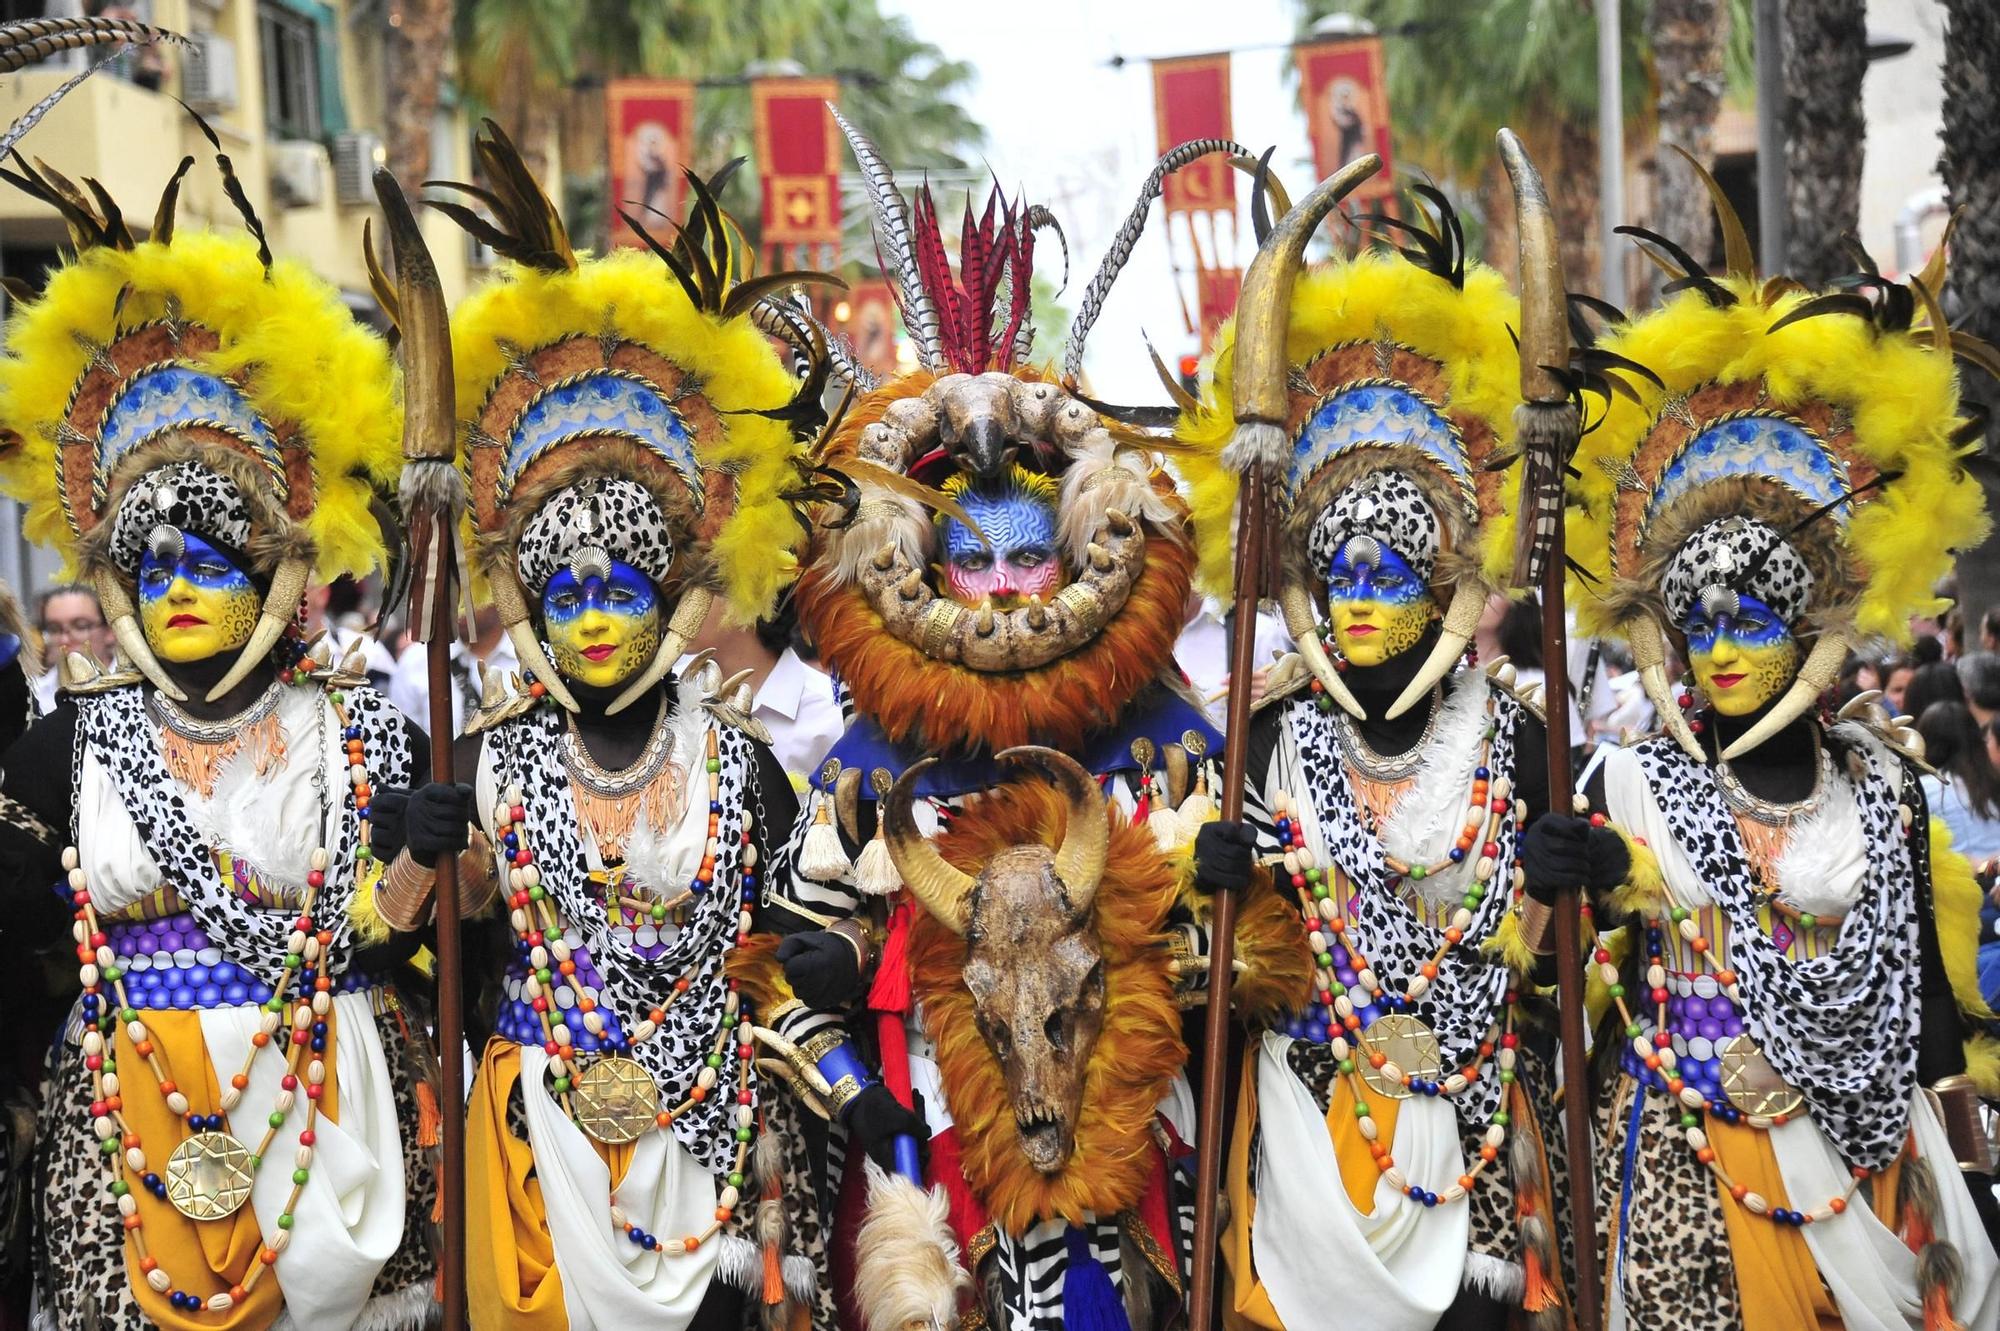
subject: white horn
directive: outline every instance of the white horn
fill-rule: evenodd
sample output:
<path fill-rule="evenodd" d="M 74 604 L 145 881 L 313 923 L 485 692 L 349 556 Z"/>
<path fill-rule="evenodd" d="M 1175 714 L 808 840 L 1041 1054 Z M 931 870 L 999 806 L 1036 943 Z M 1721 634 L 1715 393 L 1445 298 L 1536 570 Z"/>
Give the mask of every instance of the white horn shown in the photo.
<path fill-rule="evenodd" d="M 1281 590 L 1278 600 L 1281 614 L 1302 658 L 1327 695 L 1356 720 L 1367 720 L 1366 711 L 1346 686 L 1334 664 L 1326 653 L 1319 637 L 1319 626 L 1310 597 L 1302 586 L 1287 581 Z"/>
<path fill-rule="evenodd" d="M 691 588 L 684 594 L 671 619 L 660 644 L 648 666 L 607 708 L 606 715 L 616 715 L 645 695 L 675 664 L 686 651 L 687 644 L 699 635 L 711 611 L 713 600 L 711 593 L 701 588 Z"/>
<path fill-rule="evenodd" d="M 1654 707 L 1660 724 L 1696 762 L 1707 764 L 1708 756 L 1683 715 L 1666 677 L 1664 632 L 1652 614 L 1642 612 L 1626 622 L 1622 629 L 1630 645 L 1635 669 L 1639 672 L 1643 689 Z"/>
<path fill-rule="evenodd" d="M 186 702 L 186 694 L 172 679 L 152 651 L 143 634 L 130 596 L 115 572 L 107 568 L 97 570 L 92 579 L 101 607 L 113 631 L 116 642 L 126 658 L 163 694 L 176 702 Z"/>
<path fill-rule="evenodd" d="M 257 623 L 231 668 L 206 695 L 206 701 L 213 703 L 224 697 L 263 663 L 294 620 L 310 574 L 311 562 L 295 556 L 280 561 L 275 571 Z"/>
<path fill-rule="evenodd" d="M 1468 579 L 1456 588 L 1445 614 L 1440 637 L 1423 665 L 1385 714 L 1385 719 L 1395 719 L 1407 711 L 1435 685 L 1455 668 L 1474 637 L 1486 603 L 1486 594 Z"/>
<path fill-rule="evenodd" d="M 1727 746 L 1721 754 L 1722 761 L 1730 761 L 1758 747 L 1814 707 L 1820 696 L 1835 684 L 1850 647 L 1848 637 L 1844 632 L 1829 630 L 1823 632 L 1786 693 L 1753 728 Z"/>

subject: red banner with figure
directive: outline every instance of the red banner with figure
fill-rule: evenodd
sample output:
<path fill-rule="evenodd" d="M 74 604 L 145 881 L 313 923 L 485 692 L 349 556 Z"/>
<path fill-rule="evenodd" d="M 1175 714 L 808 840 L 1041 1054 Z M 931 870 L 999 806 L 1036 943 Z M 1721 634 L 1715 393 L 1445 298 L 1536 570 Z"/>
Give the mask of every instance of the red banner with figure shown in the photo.
<path fill-rule="evenodd" d="M 839 82 L 826 78 L 770 78 L 751 81 L 755 151 L 762 187 L 762 239 L 767 259 L 776 264 L 794 247 L 838 249 L 841 233 L 839 177 L 843 159 L 843 140 L 826 106 L 838 100 Z M 806 261 L 821 267 L 825 260 L 812 255 Z"/>
<path fill-rule="evenodd" d="M 867 280 L 854 283 L 832 309 L 835 330 L 847 338 L 858 362 L 871 373 L 885 379 L 894 375 L 898 368 L 897 330 L 899 318 L 890 284 L 884 280 Z"/>
<path fill-rule="evenodd" d="M 1163 154 L 1180 143 L 1203 138 L 1231 138 L 1230 56 L 1221 53 L 1152 61 L 1156 127 L 1156 152 Z M 1162 198 L 1166 213 L 1209 212 L 1235 208 L 1234 173 L 1226 158 L 1218 155 L 1201 159 L 1165 178 Z"/>
<path fill-rule="evenodd" d="M 677 223 L 682 216 L 686 186 L 682 171 L 690 162 L 695 88 L 691 81 L 671 79 L 619 79 L 607 85 L 609 191 L 612 213 L 609 229 L 613 244 L 641 245 L 640 237 L 616 215 L 619 211 L 628 212 L 656 236 L 670 235 L 669 221 Z"/>
<path fill-rule="evenodd" d="M 1317 177 L 1324 180 L 1348 162 L 1373 151 L 1382 157 L 1383 169 L 1349 196 L 1350 203 L 1371 204 L 1390 199 L 1395 193 L 1388 98 L 1381 37 L 1362 35 L 1301 44 L 1295 48 L 1302 103 L 1314 152 Z"/>
<path fill-rule="evenodd" d="M 1234 170 L 1225 155 L 1213 153 L 1165 177 L 1162 194 L 1170 258 L 1181 295 L 1185 327 L 1206 349 L 1215 331 L 1234 310 L 1241 275 L 1235 261 L 1236 200 Z M 1157 153 L 1163 154 L 1182 143 L 1199 139 L 1230 139 L 1233 134 L 1229 54 L 1215 53 L 1152 61 Z M 1190 309 L 1183 276 L 1183 255 L 1191 256 L 1194 302 Z"/>

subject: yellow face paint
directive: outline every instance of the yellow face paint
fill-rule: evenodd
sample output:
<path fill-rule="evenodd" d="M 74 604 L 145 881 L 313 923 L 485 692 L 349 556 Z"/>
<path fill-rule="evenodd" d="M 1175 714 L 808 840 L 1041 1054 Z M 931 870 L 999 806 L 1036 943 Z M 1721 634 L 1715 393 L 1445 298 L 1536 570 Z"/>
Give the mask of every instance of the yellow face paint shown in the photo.
<path fill-rule="evenodd" d="M 1776 612 L 1753 596 L 1741 595 L 1734 611 L 1720 610 L 1712 614 L 1699 605 L 1691 611 L 1684 626 L 1689 646 L 1689 659 L 1698 690 L 1720 715 L 1735 717 L 1753 713 L 1780 695 L 1796 677 L 1801 657 L 1800 646 Z"/>
<path fill-rule="evenodd" d="M 193 533 L 183 533 L 183 549 L 177 558 L 162 558 L 149 549 L 143 556 L 139 573 L 140 620 L 145 639 L 157 657 L 169 663 L 186 664 L 240 649 L 250 638 L 261 610 L 262 597 L 247 575 L 227 557 Z"/>
<path fill-rule="evenodd" d="M 609 577 L 590 576 L 580 581 L 567 568 L 552 579 L 543 595 L 544 622 L 556 669 L 567 679 L 595 688 L 607 688 L 620 684 L 647 666 L 661 641 L 661 619 L 658 594 L 650 579 L 622 561 L 613 561 Z"/>
<path fill-rule="evenodd" d="M 1437 603 L 1413 569 L 1395 551 L 1370 540 L 1367 544 L 1375 562 L 1351 559 L 1352 541 L 1335 555 L 1328 577 L 1329 611 L 1339 652 L 1352 664 L 1363 668 L 1382 664 L 1417 645 L 1438 613 Z"/>

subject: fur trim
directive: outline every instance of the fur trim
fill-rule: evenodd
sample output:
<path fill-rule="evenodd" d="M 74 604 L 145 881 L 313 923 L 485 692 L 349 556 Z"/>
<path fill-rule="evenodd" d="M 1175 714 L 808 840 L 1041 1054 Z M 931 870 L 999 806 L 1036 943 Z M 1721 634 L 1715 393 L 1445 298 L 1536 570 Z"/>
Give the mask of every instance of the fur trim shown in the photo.
<path fill-rule="evenodd" d="M 1966 1074 L 1982 1098 L 1990 1100 L 2000 1097 L 2000 1042 L 1990 1035 L 1974 1034 L 1965 1039 L 1963 1047 L 1966 1065 Z"/>
<path fill-rule="evenodd" d="M 1153 481 L 1155 473 L 1150 456 L 1128 448 L 1106 448 L 1074 459 L 1063 473 L 1059 503 L 1059 538 L 1070 568 L 1083 567 L 1090 542 L 1102 528 L 1105 512 L 1113 508 L 1146 523 L 1148 533 L 1164 533 L 1169 540 L 1184 543 L 1188 540 L 1185 504 L 1176 490 L 1159 488 Z"/>
<path fill-rule="evenodd" d="M 1784 847 L 1774 865 L 1779 900 L 1796 911 L 1822 917 L 1835 917 L 1845 914 L 1859 897 L 1865 876 L 1866 851 L 1852 782 L 1837 770 L 1817 806 L 1790 826 Z"/>
<path fill-rule="evenodd" d="M 1349 342 L 1393 342 L 1442 365 L 1449 382 L 1448 416 L 1479 420 L 1489 427 L 1497 450 L 1514 437 L 1514 411 L 1519 402 L 1519 359 L 1508 331 L 1519 324 L 1518 303 L 1497 271 L 1469 264 L 1463 290 L 1393 255 L 1372 250 L 1352 260 L 1325 265 L 1300 277 L 1292 299 L 1286 354 L 1291 365 L 1302 366 L 1330 347 Z M 1176 462 L 1190 486 L 1203 590 L 1227 601 L 1233 585 L 1233 520 L 1237 506 L 1238 476 L 1223 459 L 1238 427 L 1231 408 L 1236 327 L 1233 320 L 1217 335 L 1211 366 L 1212 380 L 1200 409 L 1182 414 L 1175 436 L 1192 450 Z M 1491 514 L 1481 523 L 1476 561 L 1495 585 L 1505 580 L 1512 562 L 1512 516 L 1504 511 Z M 1516 465 L 1496 490 L 1506 510 L 1518 485 Z M 1294 394 L 1294 417 L 1309 404 Z"/>
<path fill-rule="evenodd" d="M 699 463 L 709 479 L 709 503 L 698 539 L 713 565 L 700 575 L 723 594 L 729 618 L 746 625 L 768 614 L 795 573 L 802 533 L 783 494 L 797 484 L 801 451 L 782 422 L 748 413 L 784 406 L 797 388 L 774 349 L 748 316 L 725 321 L 696 309 L 664 265 L 644 251 L 624 249 L 582 262 L 574 271 L 547 273 L 517 264 L 457 304 L 451 315 L 457 404 L 461 429 L 476 421 L 492 391 L 526 349 L 541 348 L 571 337 L 617 338 L 648 348 L 689 373 L 701 397 L 717 414 L 715 427 L 693 432 Z"/>
<path fill-rule="evenodd" d="M 26 305 L 7 325 L 5 358 L 0 358 L 0 427 L 19 439 L 0 453 L 0 489 L 30 506 L 24 530 L 31 540 L 57 547 L 75 565 L 77 531 L 66 518 L 58 486 L 57 433 L 74 387 L 91 362 L 92 348 L 165 313 L 172 299 L 184 320 L 215 332 L 221 345 L 198 358 L 202 369 L 239 380 L 253 409 L 274 425 L 295 427 L 313 462 L 315 493 L 292 496 L 291 508 L 317 556 L 316 575 L 323 581 L 380 568 L 386 557 L 380 528 L 368 510 L 373 491 L 393 488 L 401 467 L 401 413 L 395 392 L 396 376 L 384 341 L 354 320 L 334 289 L 303 264 L 280 259 L 266 272 L 248 235 L 181 230 L 169 245 L 145 241 L 129 250 L 93 247 L 53 274 L 42 297 Z M 125 460 L 112 481 L 124 478 L 134 461 Z"/>
<path fill-rule="evenodd" d="M 1814 293 L 1718 277 L 1737 301 L 1719 309 L 1697 292 L 1683 292 L 1606 340 L 1606 349 L 1645 365 L 1662 378 L 1665 389 L 1631 376 L 1639 402 L 1613 396 L 1600 426 L 1582 439 L 1572 471 L 1568 550 L 1591 576 L 1576 598 L 1585 631 L 1615 631 L 1618 612 L 1589 590 L 1644 576 L 1641 570 L 1613 562 L 1613 543 L 1629 551 L 1640 494 L 1630 490 L 1633 460 L 1664 409 L 1706 385 L 1764 384 L 1765 408 L 1797 414 L 1818 407 L 1831 408 L 1853 424 L 1846 442 L 1855 458 L 1875 471 L 1901 473 L 1897 479 L 1866 497 L 1838 534 L 1852 574 L 1843 595 L 1815 594 L 1815 611 L 1853 624 L 1861 635 L 1907 641 L 1909 615 L 1937 604 L 1931 587 L 1951 566 L 1951 551 L 1976 545 L 1988 528 L 1982 489 L 1962 468 L 1949 436 L 1961 414 L 1952 359 L 1933 350 L 1929 336 L 1882 332 L 1860 319 L 1837 315 L 1803 319 L 1771 334 L 1770 328 Z"/>
<path fill-rule="evenodd" d="M 956 1319 L 959 1292 L 970 1284 L 950 1220 L 950 1202 L 942 1186 L 923 1190 L 899 1175 L 888 1173 L 864 1157 L 868 1188 L 866 1214 L 858 1232 L 853 1295 L 867 1331 L 901 1331 L 910 1326 L 951 1327 Z"/>
<path fill-rule="evenodd" d="M 722 1234 L 713 1239 L 718 1251 L 716 1277 L 730 1287 L 754 1297 L 762 1293 L 764 1278 L 763 1257 L 758 1245 L 751 1240 L 735 1234 Z M 782 1260 L 782 1276 L 787 1295 L 800 1303 L 811 1302 L 817 1283 L 817 1274 L 810 1258 L 793 1253 Z"/>
<path fill-rule="evenodd" d="M 825 662 L 846 682 L 858 711 L 879 723 L 892 741 L 943 753 L 962 754 L 1034 742 L 1061 747 L 1114 720 L 1140 690 L 1153 682 L 1171 656 L 1182 626 L 1194 559 L 1192 549 L 1166 539 L 1147 540 L 1144 567 L 1123 608 L 1087 646 L 1031 671 L 1005 675 L 979 672 L 936 660 L 891 634 L 858 588 L 841 584 L 828 569 L 816 563 L 801 579 L 796 597 L 801 622 Z M 1155 477 L 1156 489 L 1170 483 Z"/>
<path fill-rule="evenodd" d="M 1017 1238 L 1038 1221 L 1058 1216 L 1080 1225 L 1089 1213 L 1108 1216 L 1135 1204 L 1147 1188 L 1154 1165 L 1153 1125 L 1157 1104 L 1187 1059 L 1162 930 L 1174 896 L 1175 877 L 1146 830 L 1108 808 L 1112 828 L 1107 865 L 1093 904 L 1106 972 L 1107 1002 L 1101 1034 L 1089 1058 L 1072 1156 L 1060 1172 L 1044 1176 L 1022 1155 L 1003 1072 L 977 1025 L 974 999 L 962 980 L 968 944 L 924 910 L 916 912 L 910 938 L 911 990 L 933 1044 L 943 1090 L 958 1135 L 965 1179 L 996 1224 Z M 1001 850 L 1023 844 L 1059 845 L 1066 826 L 1067 803 L 1051 785 L 1032 779 L 1004 785 L 966 808 L 935 842 L 944 859 L 973 874 Z"/>
<path fill-rule="evenodd" d="M 1625 829 L 1614 824 L 1608 824 L 1624 843 L 1628 855 L 1629 867 L 1626 881 L 1611 894 L 1610 904 L 1619 913 L 1642 917 L 1659 912 L 1666 900 L 1666 887 L 1657 856 L 1648 845 L 1633 838 Z"/>
<path fill-rule="evenodd" d="M 725 958 L 725 973 L 729 979 L 738 981 L 748 1010 L 754 1014 L 759 1025 L 768 1025 L 778 1012 L 798 1002 L 776 957 L 777 948 L 783 939 L 777 935 L 754 931 L 745 941 L 734 946 Z"/>
<path fill-rule="evenodd" d="M 1461 1287 L 1508 1306 L 1519 1304 L 1525 1287 L 1525 1274 L 1520 1263 L 1480 1252 L 1468 1252 Z"/>
<path fill-rule="evenodd" d="M 1235 957 L 1248 968 L 1232 977 L 1231 1008 L 1237 1019 L 1257 1028 L 1275 1023 L 1282 1014 L 1298 1010 L 1308 1000 L 1314 961 L 1297 910 L 1275 890 L 1268 866 L 1258 866 L 1238 908 L 1235 927 Z"/>
<path fill-rule="evenodd" d="M 1978 975 L 1979 917 L 1984 898 L 1969 859 L 1953 848 L 1949 829 L 1942 819 L 1934 816 L 1929 821 L 1933 917 L 1944 964 L 1958 1008 L 1975 1021 L 1991 1020 L 1994 1015 L 1982 996 Z M 2000 1065 L 1989 1068 L 1991 1082 L 2000 1083 Z M 1994 1046 L 1990 1052 L 2000 1055 L 2000 1046 Z"/>

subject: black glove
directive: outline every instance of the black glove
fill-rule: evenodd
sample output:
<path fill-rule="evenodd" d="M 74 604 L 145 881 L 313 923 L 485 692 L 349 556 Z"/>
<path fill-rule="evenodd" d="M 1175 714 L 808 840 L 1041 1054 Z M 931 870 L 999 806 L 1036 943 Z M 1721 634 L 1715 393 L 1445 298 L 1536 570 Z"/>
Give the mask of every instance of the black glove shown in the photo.
<path fill-rule="evenodd" d="M 425 868 L 433 868 L 443 855 L 459 853 L 467 848 L 473 794 L 472 787 L 466 784 L 451 785 L 433 782 L 423 785 L 410 794 L 406 813 L 407 847 L 414 861 Z"/>
<path fill-rule="evenodd" d="M 852 1140 L 860 1145 L 874 1162 L 886 1172 L 895 1171 L 894 1139 L 902 1135 L 913 1136 L 922 1148 L 927 1142 L 929 1133 L 922 1109 L 922 1096 L 913 1089 L 912 1098 L 915 1109 L 906 1109 L 885 1085 L 876 1082 L 864 1088 L 844 1109 L 843 1117 Z"/>
<path fill-rule="evenodd" d="M 776 954 L 794 994 L 811 1008 L 824 1012 L 840 1011 L 858 998 L 862 990 L 861 966 L 856 948 L 848 938 L 831 930 L 818 930 L 786 936 L 779 944 Z"/>
<path fill-rule="evenodd" d="M 412 792 L 404 787 L 376 787 L 369 802 L 370 846 L 372 855 L 386 866 L 407 846 L 407 814 Z"/>
<path fill-rule="evenodd" d="M 1195 865 L 1194 889 L 1206 897 L 1220 890 L 1241 890 L 1249 885 L 1255 860 L 1256 830 L 1244 822 L 1209 821 L 1198 829 L 1194 845 Z"/>
<path fill-rule="evenodd" d="M 1587 818 L 1551 813 L 1538 818 L 1527 830 L 1521 857 L 1526 891 L 1534 900 L 1550 905 L 1559 891 L 1567 887 L 1585 888 L 1595 893 L 1606 892 L 1622 884 L 1630 873 L 1630 856 L 1622 839 L 1607 827 L 1593 826 Z"/>

